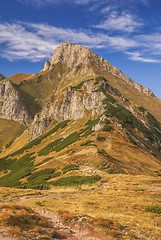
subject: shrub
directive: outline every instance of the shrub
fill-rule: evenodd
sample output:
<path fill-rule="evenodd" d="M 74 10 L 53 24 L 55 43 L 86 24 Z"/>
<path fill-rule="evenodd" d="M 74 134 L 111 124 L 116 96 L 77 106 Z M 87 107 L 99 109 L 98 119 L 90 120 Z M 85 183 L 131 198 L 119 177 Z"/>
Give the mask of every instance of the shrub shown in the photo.
<path fill-rule="evenodd" d="M 106 98 L 103 99 L 103 104 L 108 104 L 110 102 L 114 104 L 116 101 L 112 96 L 106 93 L 105 96 L 106 94 Z"/>
<path fill-rule="evenodd" d="M 12 157 L 16 155 L 20 155 L 21 154 L 26 150 L 31 148 L 35 145 L 39 145 L 43 139 L 44 139 L 48 136 L 52 134 L 58 130 L 59 128 L 63 128 L 67 126 L 67 124 L 69 121 L 70 120 L 66 120 L 64 121 L 59 123 L 52 129 L 48 132 L 46 134 L 42 135 L 34 140 L 32 141 L 28 144 L 22 148 L 11 154 Z"/>
<path fill-rule="evenodd" d="M 52 157 L 50 157 L 45 159 L 39 163 L 35 165 L 35 167 L 39 166 L 48 161 L 52 159 Z"/>
<path fill-rule="evenodd" d="M 32 175 L 28 177 L 28 179 L 26 180 L 31 181 L 37 178 L 43 178 L 44 176 L 45 180 L 49 179 L 51 175 L 55 172 L 55 169 L 49 168 L 51 169 L 45 169 L 32 173 Z"/>
<path fill-rule="evenodd" d="M 81 134 L 81 138 L 82 137 L 86 137 L 92 133 L 95 132 L 91 129 L 97 124 L 98 124 L 99 120 L 99 118 L 98 118 L 94 120 L 88 120 L 86 124 L 84 125 L 86 126 L 88 126 L 83 129 L 81 129 L 79 133 Z M 83 132 L 85 134 L 82 135 Z"/>
<path fill-rule="evenodd" d="M 150 205 L 152 206 L 147 206 L 145 210 L 148 212 L 157 213 L 157 214 L 161 214 L 161 206 L 159 205 Z"/>
<path fill-rule="evenodd" d="M 74 86 L 74 88 L 79 89 L 82 87 L 85 81 L 82 82 L 81 82 L 76 86 Z"/>
<path fill-rule="evenodd" d="M 79 138 L 80 134 L 77 132 L 75 132 L 71 134 L 60 142 L 58 145 L 53 148 L 53 152 L 54 151 L 58 152 L 70 145 L 78 140 L 79 140 Z"/>
<path fill-rule="evenodd" d="M 67 172 L 75 170 L 79 170 L 78 166 L 74 164 L 71 164 L 66 166 L 62 169 L 63 173 L 63 174 L 67 173 Z"/>
<path fill-rule="evenodd" d="M 43 170 L 33 173 L 32 175 L 27 178 L 28 182 L 21 185 L 20 188 L 26 188 L 35 189 L 39 189 L 44 190 L 49 189 L 51 182 L 45 182 L 48 180 L 52 178 L 53 178 L 57 177 L 61 175 L 61 172 L 55 172 L 55 169 L 43 169 Z"/>
<path fill-rule="evenodd" d="M 100 82 L 98 81 L 104 81 L 102 80 L 106 81 L 106 79 L 105 78 L 100 76 L 101 77 L 96 77 L 94 84 L 95 85 L 96 85 Z"/>
<path fill-rule="evenodd" d="M 144 113 L 144 112 L 148 111 L 143 107 L 138 107 L 138 109 L 139 111 Z"/>
<path fill-rule="evenodd" d="M 109 131 L 109 132 L 114 129 L 110 126 L 109 125 L 105 125 L 102 129 L 102 131 Z"/>
<path fill-rule="evenodd" d="M 86 184 L 91 184 L 96 182 L 100 180 L 101 178 L 101 176 L 97 175 L 93 175 L 95 176 L 73 176 L 61 178 L 56 181 L 53 182 L 53 185 L 56 186 L 74 186 Z"/>
<path fill-rule="evenodd" d="M 86 146 L 90 145 L 93 141 L 89 140 L 81 144 L 79 145 L 81 146 Z"/>
<path fill-rule="evenodd" d="M 97 139 L 97 141 L 105 141 L 106 138 L 102 136 L 98 136 Z"/>
<path fill-rule="evenodd" d="M 105 124 L 110 124 L 111 123 L 109 119 L 108 121 L 107 117 L 104 121 Z"/>
<path fill-rule="evenodd" d="M 62 138 L 58 139 L 55 141 L 49 144 L 45 147 L 39 151 L 38 156 L 46 155 L 50 154 L 48 153 L 50 152 L 54 149 L 52 148 L 57 145 L 61 142 Z"/>
<path fill-rule="evenodd" d="M 8 169 L 11 170 L 8 174 L 0 178 L 0 186 L 7 187 L 18 187 L 20 184 L 19 180 L 31 174 L 31 173 L 34 169 L 33 160 L 36 158 L 32 156 L 33 154 L 32 152 L 31 154 L 27 154 L 22 157 L 21 158 L 17 160 L 18 159 L 13 159 L 9 165 L 8 164 Z"/>

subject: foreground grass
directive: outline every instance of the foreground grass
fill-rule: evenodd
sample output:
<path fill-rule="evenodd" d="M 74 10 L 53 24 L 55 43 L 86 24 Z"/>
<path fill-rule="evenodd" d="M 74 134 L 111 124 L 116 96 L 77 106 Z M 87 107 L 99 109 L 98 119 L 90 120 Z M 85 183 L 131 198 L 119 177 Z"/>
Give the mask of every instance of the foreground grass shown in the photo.
<path fill-rule="evenodd" d="M 139 176 L 121 175 L 123 174 L 115 175 L 106 174 L 102 175 L 102 183 L 98 182 L 93 185 L 83 185 L 74 187 L 56 186 L 58 187 L 53 186 L 51 190 L 44 190 L 44 191 L 20 189 L 6 188 L 0 188 L 0 201 L 8 201 L 11 203 L 21 202 L 21 197 L 26 197 L 26 201 L 23 200 L 23 206 L 47 209 L 57 213 L 61 211 L 65 211 L 73 216 L 84 215 L 94 219 L 92 225 L 96 227 L 101 227 L 103 221 L 107 225 L 109 219 L 114 222 L 115 221 L 123 227 L 127 227 L 127 229 L 131 229 L 135 233 L 133 237 L 122 235 L 121 239 L 135 239 L 140 233 L 141 239 L 153 238 L 157 239 L 161 239 L 161 215 L 157 209 L 160 209 L 161 190 L 161 186 L 159 177 Z M 103 228 L 107 233 L 107 227 Z M 152 208 L 148 212 L 149 206 Z M 113 229 L 113 224 L 111 221 L 111 226 Z"/>
<path fill-rule="evenodd" d="M 144 233 L 142 239 L 147 239 L 144 237 L 156 237 L 156 239 L 161 239 L 161 215 L 151 212 L 146 211 L 147 206 L 160 205 L 161 190 L 161 186 L 159 178 L 144 176 L 113 175 L 105 174 L 102 178 L 102 183 L 90 186 L 68 187 L 53 187 L 53 189 L 47 192 L 52 195 L 49 197 L 38 197 L 34 199 L 28 199 L 25 204 L 28 206 L 38 206 L 35 202 L 40 202 L 41 207 L 46 208 L 55 212 L 58 212 L 62 210 L 66 211 L 75 215 L 81 214 L 96 218 L 117 220 L 121 226 L 125 226 L 135 231 Z M 131 239 L 130 237 L 124 239 Z"/>
<path fill-rule="evenodd" d="M 24 239 L 43 239 L 50 240 L 55 234 L 55 230 L 50 228 L 50 227 L 46 220 L 41 216 L 28 207 L 24 207 L 19 205 L 7 204 L 1 204 L 0 207 L 0 226 L 2 227 L 6 227 L 6 233 L 10 234 L 11 235 L 15 238 L 23 240 Z"/>

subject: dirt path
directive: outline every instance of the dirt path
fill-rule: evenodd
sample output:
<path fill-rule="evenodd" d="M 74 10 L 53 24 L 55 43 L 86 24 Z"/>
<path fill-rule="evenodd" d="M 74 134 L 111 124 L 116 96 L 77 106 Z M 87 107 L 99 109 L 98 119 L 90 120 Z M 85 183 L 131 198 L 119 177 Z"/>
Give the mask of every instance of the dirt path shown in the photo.
<path fill-rule="evenodd" d="M 50 226 L 56 230 L 57 234 L 55 239 L 74 240 L 113 240 L 111 239 L 113 238 L 109 237 L 102 232 L 97 232 L 92 228 L 85 223 L 80 222 L 78 221 L 71 224 L 71 226 L 70 226 L 66 224 L 61 220 L 61 216 L 60 216 L 56 214 L 51 211 L 47 210 L 43 210 L 35 208 L 33 208 L 34 211 L 38 213 L 46 219 Z M 22 205 L 27 201 L 32 198 L 35 198 L 36 201 L 36 199 L 35 196 L 31 196 L 33 197 L 23 197 L 18 200 L 17 203 L 18 204 Z M 36 196 L 36 197 L 40 197 L 41 196 Z M 10 239 L 5 239 L 8 240 Z"/>
<path fill-rule="evenodd" d="M 11 237 L 6 235 L 4 232 L 4 230 L 3 232 L 1 228 L 0 231 L 0 240 L 13 240 L 13 238 L 11 238 Z"/>

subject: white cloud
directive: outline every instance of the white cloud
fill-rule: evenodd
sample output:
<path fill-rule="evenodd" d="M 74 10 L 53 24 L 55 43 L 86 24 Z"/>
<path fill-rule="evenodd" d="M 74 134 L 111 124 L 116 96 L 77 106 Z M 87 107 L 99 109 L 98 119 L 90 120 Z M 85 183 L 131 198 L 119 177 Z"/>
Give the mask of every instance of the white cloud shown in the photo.
<path fill-rule="evenodd" d="M 138 52 L 126 52 L 126 55 L 127 53 L 130 57 L 128 58 L 134 61 L 144 62 L 149 63 L 160 63 L 161 61 L 161 60 L 156 59 L 152 58 L 142 57 L 142 54 Z"/>
<path fill-rule="evenodd" d="M 20 59 L 26 59 L 33 62 L 42 60 L 43 59 L 47 59 L 51 56 L 53 49 L 63 42 L 69 42 L 83 45 L 89 48 L 96 49 L 105 49 L 111 52 L 122 52 L 127 54 L 132 61 L 148 62 L 155 63 L 160 62 L 161 52 L 161 34 L 141 35 L 133 35 L 132 37 L 128 36 L 114 35 L 114 36 L 106 34 L 100 32 L 70 29 L 60 28 L 54 26 L 50 26 L 46 24 L 40 24 L 20 22 L 15 24 L 1 23 L 0 26 L 0 56 L 7 59 L 11 60 Z"/>
<path fill-rule="evenodd" d="M 95 49 L 100 48 L 111 48 L 120 51 L 127 50 L 132 47 L 136 47 L 136 42 L 132 40 L 121 37 L 113 37 L 100 33 L 81 31 L 70 29 L 58 28 L 54 26 L 50 26 L 46 24 L 23 23 L 19 23 L 11 24 L 5 23 L 0 25 L 0 44 L 4 45 L 0 52 L 0 57 L 6 58 L 10 60 L 21 59 L 27 59 L 31 61 L 38 61 L 44 58 L 49 58 L 54 48 L 62 42 L 68 42 L 81 44 L 87 47 Z"/>
<path fill-rule="evenodd" d="M 0 54 L 1 56 L 10 60 L 19 59 L 27 59 L 31 61 L 38 61 L 42 59 L 43 58 L 47 58 L 51 52 L 57 45 L 56 40 L 55 42 L 53 38 L 48 41 L 46 41 L 45 38 L 42 38 L 36 34 L 32 32 L 26 30 L 22 25 L 18 24 L 10 24 L 4 23 L 6 24 L 0 24 L 0 44 L 5 44 L 5 47 L 1 48 Z"/>
<path fill-rule="evenodd" d="M 109 30 L 114 30 L 126 32 L 132 32 L 144 25 L 143 24 L 141 21 L 136 20 L 134 16 L 129 13 L 124 12 L 120 13 L 115 11 L 113 11 L 102 23 L 95 26 L 97 28 L 99 28 Z"/>

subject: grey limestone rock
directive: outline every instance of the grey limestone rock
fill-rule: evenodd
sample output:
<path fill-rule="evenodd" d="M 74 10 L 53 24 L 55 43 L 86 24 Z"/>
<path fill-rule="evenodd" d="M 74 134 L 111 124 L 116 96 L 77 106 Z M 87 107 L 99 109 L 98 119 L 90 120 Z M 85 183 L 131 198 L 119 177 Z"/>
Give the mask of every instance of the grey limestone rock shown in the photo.
<path fill-rule="evenodd" d="M 85 118 L 88 111 L 91 111 L 91 114 L 94 116 L 101 114 L 104 112 L 104 104 L 103 106 L 102 101 L 105 97 L 105 95 L 101 92 L 97 92 L 98 86 L 94 85 L 94 81 L 89 81 L 84 83 L 81 89 L 82 91 L 76 89 L 71 87 L 66 88 L 64 92 L 56 97 L 55 101 L 48 101 L 44 107 L 43 108 L 41 113 L 36 115 L 33 122 L 29 128 L 29 130 L 30 134 L 35 138 L 42 134 L 45 130 L 47 126 L 51 123 L 52 119 L 54 119 L 58 121 L 63 121 L 69 119 L 77 120 L 83 118 L 84 116 Z"/>
<path fill-rule="evenodd" d="M 22 100 L 21 96 L 19 92 L 14 85 L 10 80 L 6 79 L 7 80 L 3 80 L 0 84 L 0 117 L 3 118 L 12 120 L 22 123 L 20 124 L 28 125 L 31 121 L 31 117 L 27 110 L 27 109 L 25 105 Z"/>

